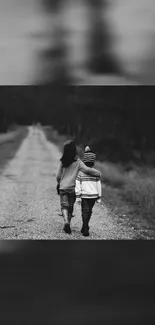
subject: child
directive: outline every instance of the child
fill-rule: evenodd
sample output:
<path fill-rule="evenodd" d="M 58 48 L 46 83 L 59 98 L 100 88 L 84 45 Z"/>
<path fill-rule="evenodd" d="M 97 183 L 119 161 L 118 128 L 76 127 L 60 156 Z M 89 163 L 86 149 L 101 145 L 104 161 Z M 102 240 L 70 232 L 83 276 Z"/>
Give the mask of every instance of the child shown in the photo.
<path fill-rule="evenodd" d="M 93 207 L 96 201 L 101 204 L 101 183 L 100 176 L 93 176 L 87 175 L 82 171 L 80 171 L 77 178 L 76 183 L 76 193 L 77 201 L 80 205 L 81 203 L 82 217 L 83 224 L 82 226 L 81 233 L 85 236 L 89 236 L 89 223 L 91 216 Z M 95 162 L 96 156 L 91 150 L 88 146 L 85 149 L 84 158 L 83 160 L 86 165 L 92 168 L 93 167 Z"/>
<path fill-rule="evenodd" d="M 57 174 L 56 178 L 57 180 L 57 189 L 60 196 L 61 209 L 64 220 L 64 228 L 63 228 L 66 233 L 70 234 L 71 232 L 70 224 L 72 216 L 74 204 L 76 200 L 75 189 L 76 179 L 79 172 L 80 171 L 90 175 L 98 177 L 100 176 L 100 172 L 99 172 L 93 168 L 87 167 L 77 156 L 77 150 L 74 141 L 70 140 L 64 144 L 64 149 L 62 157 L 60 160 L 61 161 Z"/>

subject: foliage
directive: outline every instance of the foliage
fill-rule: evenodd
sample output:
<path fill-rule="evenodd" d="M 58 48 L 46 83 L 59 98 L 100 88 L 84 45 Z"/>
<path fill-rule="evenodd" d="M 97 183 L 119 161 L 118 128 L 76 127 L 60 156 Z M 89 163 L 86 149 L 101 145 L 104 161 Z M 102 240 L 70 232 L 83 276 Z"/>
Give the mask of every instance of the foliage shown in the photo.
<path fill-rule="evenodd" d="M 123 86 L 111 87 L 82 87 L 78 86 L 58 87 L 36 87 L 1 87 L 0 92 L 1 103 L 0 110 L 0 132 L 5 131 L 13 124 L 22 124 L 27 125 L 39 122 L 44 125 L 52 125 L 60 134 L 64 134 L 75 138 L 77 144 L 89 145 L 97 152 L 99 160 L 109 160 L 115 162 L 122 162 L 126 163 L 133 161 L 139 164 L 154 164 L 155 138 L 154 139 L 155 119 L 155 95 L 153 87 L 127 87 Z"/>

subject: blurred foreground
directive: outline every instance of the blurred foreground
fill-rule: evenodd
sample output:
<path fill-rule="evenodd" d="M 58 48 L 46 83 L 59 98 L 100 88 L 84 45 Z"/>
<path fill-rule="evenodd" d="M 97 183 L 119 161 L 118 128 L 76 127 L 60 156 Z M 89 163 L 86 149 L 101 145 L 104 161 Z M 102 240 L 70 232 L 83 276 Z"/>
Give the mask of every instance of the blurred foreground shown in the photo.
<path fill-rule="evenodd" d="M 21 85 L 59 83 L 80 84 L 84 85 L 89 84 L 155 84 L 155 48 L 154 44 L 155 36 L 155 4 L 153 0 L 141 0 L 137 1 L 131 0 L 56 0 L 1 0 L 0 5 L 0 45 L 1 49 L 0 68 L 0 85 Z"/>
<path fill-rule="evenodd" d="M 154 297 L 155 283 L 154 279 L 155 265 L 153 261 L 154 251 L 152 246 L 146 247 L 146 243 L 124 242 L 99 242 L 82 242 L 52 242 L 10 241 L 4 243 L 9 247 L 16 245 L 16 251 L 6 254 L 0 254 L 1 268 L 0 272 L 1 276 L 1 285 L 0 320 L 3 325 L 15 325 L 19 324 L 24 325 L 42 324 L 47 325 L 53 324 L 58 325 L 68 325 L 79 324 L 84 325 L 91 324 L 101 325 L 105 322 L 107 325 L 126 324 L 154 324 L 155 319 L 154 306 Z"/>

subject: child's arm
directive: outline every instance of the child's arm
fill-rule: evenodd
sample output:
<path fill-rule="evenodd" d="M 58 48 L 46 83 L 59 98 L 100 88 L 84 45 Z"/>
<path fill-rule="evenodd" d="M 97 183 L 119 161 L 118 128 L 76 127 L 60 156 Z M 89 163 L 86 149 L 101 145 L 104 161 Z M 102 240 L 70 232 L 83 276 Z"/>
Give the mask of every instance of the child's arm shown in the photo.
<path fill-rule="evenodd" d="M 60 163 L 56 176 L 57 183 L 60 183 L 62 174 L 63 167 L 62 169 L 62 164 Z"/>
<path fill-rule="evenodd" d="M 101 173 L 97 170 L 93 168 L 87 167 L 80 159 L 79 162 L 80 160 L 79 165 L 79 170 L 87 174 L 94 176 L 100 177 L 101 175 Z"/>
<path fill-rule="evenodd" d="M 76 198 L 78 202 L 81 202 L 82 188 L 82 182 L 81 178 L 80 173 L 79 173 L 76 180 L 76 187 L 75 188 Z"/>
<path fill-rule="evenodd" d="M 100 203 L 101 203 L 102 189 L 101 181 L 100 178 L 97 182 L 97 184 L 98 195 L 97 202 Z"/>

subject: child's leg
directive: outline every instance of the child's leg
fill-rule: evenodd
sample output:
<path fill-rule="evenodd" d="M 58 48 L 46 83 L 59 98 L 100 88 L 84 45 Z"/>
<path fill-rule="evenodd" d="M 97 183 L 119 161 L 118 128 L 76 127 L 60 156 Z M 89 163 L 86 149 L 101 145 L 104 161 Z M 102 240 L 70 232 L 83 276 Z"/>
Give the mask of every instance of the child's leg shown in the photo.
<path fill-rule="evenodd" d="M 68 223 L 68 209 L 62 209 L 62 214 L 64 221 L 65 224 Z"/>
<path fill-rule="evenodd" d="M 69 207 L 68 214 L 68 220 L 70 224 L 72 218 L 73 208 Z"/>
<path fill-rule="evenodd" d="M 75 192 L 73 192 L 69 194 L 69 208 L 68 210 L 69 214 L 68 216 L 69 220 L 69 224 L 71 220 L 73 216 L 73 214 L 74 204 L 76 200 L 76 197 Z"/>
<path fill-rule="evenodd" d="M 92 210 L 95 203 L 96 199 L 82 199 L 82 213 L 83 225 L 81 231 L 84 234 L 89 235 L 89 222 L 92 214 Z"/>
<path fill-rule="evenodd" d="M 60 195 L 61 209 L 64 220 L 64 231 L 67 233 L 71 233 L 69 218 L 69 202 L 68 193 L 62 192 L 60 192 Z"/>
<path fill-rule="evenodd" d="M 82 211 L 82 219 L 83 223 L 81 231 L 82 232 L 84 236 L 89 236 L 89 224 L 88 226 L 89 220 L 90 209 L 89 206 L 89 199 L 83 198 L 82 199 L 81 207 Z"/>
<path fill-rule="evenodd" d="M 89 218 L 88 222 L 89 222 L 92 214 L 92 210 L 95 204 L 96 200 L 97 199 L 89 199 L 89 215 L 88 220 Z"/>

